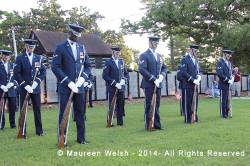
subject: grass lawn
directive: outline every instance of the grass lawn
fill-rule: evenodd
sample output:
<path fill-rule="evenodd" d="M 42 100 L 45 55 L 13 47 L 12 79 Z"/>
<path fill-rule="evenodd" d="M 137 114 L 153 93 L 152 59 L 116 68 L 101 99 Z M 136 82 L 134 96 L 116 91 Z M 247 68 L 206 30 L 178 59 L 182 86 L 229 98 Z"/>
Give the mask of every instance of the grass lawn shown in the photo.
<path fill-rule="evenodd" d="M 246 165 L 250 165 L 250 100 L 233 100 L 233 118 L 226 120 L 219 118 L 218 99 L 201 99 L 199 102 L 199 123 L 195 125 L 185 125 L 179 111 L 179 103 L 171 99 L 164 99 L 161 103 L 161 120 L 164 130 L 153 132 L 145 132 L 144 128 L 143 111 L 143 104 L 136 102 L 132 104 L 126 104 L 126 114 L 124 127 L 105 128 L 106 122 L 106 110 L 105 105 L 95 105 L 95 108 L 87 110 L 87 115 L 86 130 L 87 140 L 91 142 L 86 145 L 80 145 L 76 143 L 76 129 L 75 124 L 71 120 L 69 129 L 68 140 L 69 147 L 63 151 L 63 155 L 58 157 L 56 144 L 57 140 L 57 116 L 58 112 L 57 107 L 49 109 L 44 109 L 42 113 L 42 118 L 45 136 L 39 137 L 35 135 L 33 112 L 28 112 L 27 136 L 27 140 L 16 140 L 16 130 L 10 129 L 7 120 L 5 130 L 0 132 L 0 165 L 47 165 L 65 165 L 69 166 L 76 165 L 86 165 L 90 166 L 99 165 L 108 166 L 119 165 L 124 166 L 143 165 L 156 166 L 167 165 L 232 165 L 238 165 L 242 166 Z M 215 153 L 223 152 L 232 154 L 229 156 L 208 156 L 208 151 L 211 150 Z M 109 150 L 122 152 L 119 154 L 124 156 L 106 156 L 105 153 Z M 73 156 L 75 155 L 85 155 L 96 151 L 97 156 Z M 234 156 L 236 151 L 240 152 L 242 156 Z"/>

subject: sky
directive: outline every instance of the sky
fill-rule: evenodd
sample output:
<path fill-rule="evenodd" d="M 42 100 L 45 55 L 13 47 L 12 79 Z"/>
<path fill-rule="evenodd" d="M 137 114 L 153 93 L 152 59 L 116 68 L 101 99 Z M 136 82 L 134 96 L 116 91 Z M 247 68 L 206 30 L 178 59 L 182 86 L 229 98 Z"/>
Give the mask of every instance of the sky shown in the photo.
<path fill-rule="evenodd" d="M 105 18 L 98 22 L 99 27 L 104 31 L 109 29 L 114 30 L 118 32 L 121 22 L 121 18 L 128 19 L 132 21 L 138 21 L 144 15 L 144 11 L 140 9 L 144 7 L 139 0 L 56 0 L 61 5 L 63 9 L 69 9 L 73 7 L 82 6 L 89 8 L 91 12 L 98 12 L 105 17 Z M 37 0 L 0 0 L 0 10 L 4 10 L 11 11 L 15 10 L 18 11 L 28 11 L 32 8 L 37 8 Z M 145 51 L 148 47 L 148 38 L 147 40 L 148 34 L 142 36 L 138 35 L 126 35 L 124 39 L 125 39 L 126 45 L 131 48 L 139 50 L 141 52 Z M 167 55 L 169 51 L 166 46 L 168 44 L 160 41 L 157 51 L 161 54 Z"/>

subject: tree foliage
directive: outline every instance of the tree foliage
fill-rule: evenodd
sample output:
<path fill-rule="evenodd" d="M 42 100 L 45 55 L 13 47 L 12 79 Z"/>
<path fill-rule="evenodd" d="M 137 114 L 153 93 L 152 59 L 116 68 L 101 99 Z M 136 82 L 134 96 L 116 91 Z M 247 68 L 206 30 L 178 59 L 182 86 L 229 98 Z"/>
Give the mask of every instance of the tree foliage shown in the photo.
<path fill-rule="evenodd" d="M 21 39 L 29 37 L 30 31 L 38 29 L 48 31 L 58 31 L 67 32 L 66 24 L 71 23 L 76 23 L 84 26 L 85 30 L 85 33 L 101 33 L 101 32 L 97 24 L 98 20 L 104 18 L 97 12 L 91 13 L 89 9 L 85 7 L 80 6 L 79 8 L 75 7 L 69 10 L 63 10 L 56 0 L 38 0 L 38 8 L 31 8 L 30 12 L 22 12 L 21 14 L 15 11 L 11 12 L 2 11 L 0 12 L 1 16 L 0 30 L 0 43 L 1 47 L 11 47 L 12 43 L 11 28 L 15 28 L 18 50 L 18 51 L 22 51 L 23 45 Z"/>
<path fill-rule="evenodd" d="M 235 50 L 237 55 L 233 59 L 236 66 L 246 66 L 242 70 L 249 73 L 250 62 L 245 60 L 249 55 L 248 48 L 246 43 L 249 43 L 250 38 L 241 38 L 242 34 L 248 34 L 247 29 L 250 25 L 249 21 L 250 1 L 242 0 L 143 0 L 142 3 L 144 4 L 146 12 L 145 16 L 138 22 L 131 22 L 128 20 L 123 20 L 122 25 L 124 33 L 156 33 L 162 36 L 163 39 L 167 39 L 172 35 L 174 40 L 178 40 L 178 38 L 183 38 L 186 40 L 190 38 L 194 39 L 194 42 L 201 45 L 200 58 L 205 71 L 212 71 L 215 66 L 207 65 L 207 62 L 212 58 L 217 60 L 220 55 L 218 49 L 227 48 Z M 175 49 L 179 50 L 178 45 L 174 44 Z M 177 57 L 181 55 L 171 55 Z M 215 64 L 214 60 L 212 64 Z"/>
<path fill-rule="evenodd" d="M 121 58 L 123 58 L 127 67 L 129 67 L 129 66 L 132 62 L 132 58 L 134 54 L 132 49 L 128 48 L 125 44 L 124 37 L 123 39 L 123 35 L 120 31 L 120 33 L 118 33 L 113 30 L 108 30 L 102 34 L 102 38 L 104 41 L 106 43 L 111 46 L 114 45 L 119 46 L 121 49 Z"/>

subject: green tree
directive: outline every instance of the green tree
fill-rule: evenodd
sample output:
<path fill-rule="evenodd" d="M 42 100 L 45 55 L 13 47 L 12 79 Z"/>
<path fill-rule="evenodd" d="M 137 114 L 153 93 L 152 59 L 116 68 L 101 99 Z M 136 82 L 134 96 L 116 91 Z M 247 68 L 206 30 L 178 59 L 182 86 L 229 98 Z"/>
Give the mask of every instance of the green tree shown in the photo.
<path fill-rule="evenodd" d="M 235 1 L 229 0 L 157 0 L 143 0 L 142 2 L 145 6 L 146 14 L 139 22 L 131 22 L 128 20 L 123 20 L 122 24 L 123 32 L 128 33 L 128 32 L 139 33 L 156 33 L 160 35 L 165 39 L 173 35 L 173 39 L 179 36 L 187 38 L 185 39 L 193 38 L 196 43 L 202 45 L 199 58 L 200 58 L 205 71 L 211 71 L 216 66 L 207 65 L 208 60 L 212 58 L 217 59 L 220 55 L 217 49 L 224 47 L 229 47 L 234 48 L 239 53 L 244 53 L 239 57 L 247 57 L 249 53 L 242 51 L 246 48 L 241 46 L 241 44 L 236 44 L 237 48 L 231 46 L 234 45 L 224 41 L 224 36 L 227 32 L 236 30 L 240 33 L 244 32 L 243 28 L 236 28 L 245 25 L 249 25 L 249 19 L 250 1 L 240 0 Z M 241 63 L 250 66 L 245 61 Z M 172 47 L 177 47 L 174 43 Z M 173 51 L 171 56 L 175 56 Z M 235 43 L 234 39 L 232 42 Z"/>
<path fill-rule="evenodd" d="M 92 13 L 90 10 L 85 7 L 81 7 L 77 8 L 75 7 L 69 10 L 63 10 L 56 0 L 38 0 L 38 8 L 31 8 L 31 12 L 22 12 L 22 14 L 15 11 L 12 12 L 0 11 L 0 44 L 1 47 L 7 47 L 11 48 L 12 44 L 11 28 L 14 27 L 15 29 L 17 42 L 18 52 L 22 52 L 23 48 L 22 38 L 28 38 L 31 30 L 36 30 L 38 29 L 48 31 L 60 31 L 67 32 L 66 24 L 71 23 L 77 23 L 84 26 L 85 30 L 85 33 L 101 33 L 97 23 L 98 20 L 104 18 L 100 14 L 96 12 Z"/>
<path fill-rule="evenodd" d="M 11 49 L 12 45 L 11 27 L 15 28 L 17 43 L 17 47 L 18 52 L 23 51 L 23 45 L 22 38 L 28 38 L 31 30 L 33 30 L 58 31 L 67 32 L 66 24 L 71 23 L 76 23 L 84 27 L 84 33 L 92 33 L 99 34 L 107 44 L 112 45 L 119 45 L 122 49 L 121 56 L 125 61 L 127 68 L 131 64 L 134 54 L 132 49 L 128 48 L 125 44 L 124 38 L 122 33 L 109 30 L 105 32 L 101 31 L 97 23 L 100 19 L 105 18 L 97 12 L 92 12 L 86 7 L 81 6 L 79 7 L 74 7 L 68 10 L 63 10 L 60 4 L 57 3 L 57 0 L 38 0 L 37 4 L 38 4 L 37 8 L 33 8 L 28 12 L 22 12 L 21 14 L 15 11 L 12 12 L 0 11 L 0 48 L 7 48 Z"/>
<path fill-rule="evenodd" d="M 116 45 L 120 47 L 121 49 L 121 56 L 124 60 L 127 68 L 128 67 L 129 67 L 132 62 L 133 56 L 134 58 L 134 53 L 132 49 L 128 48 L 125 44 L 124 38 L 122 33 L 121 32 L 119 33 L 118 31 L 118 33 L 113 30 L 108 30 L 101 35 L 104 42 L 111 46 L 114 45 Z"/>

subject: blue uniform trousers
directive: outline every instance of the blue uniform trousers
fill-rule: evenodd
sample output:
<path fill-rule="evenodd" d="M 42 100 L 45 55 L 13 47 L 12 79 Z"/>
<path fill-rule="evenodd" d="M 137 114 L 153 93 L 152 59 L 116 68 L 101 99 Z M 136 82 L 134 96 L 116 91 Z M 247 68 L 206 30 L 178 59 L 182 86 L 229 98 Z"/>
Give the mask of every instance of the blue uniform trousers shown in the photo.
<path fill-rule="evenodd" d="M 125 102 L 124 100 L 125 96 L 124 91 L 119 91 L 118 89 L 117 95 L 116 106 L 115 110 L 117 119 L 117 125 L 123 125 L 123 116 L 125 116 L 124 106 Z M 111 108 L 112 99 L 113 99 L 115 92 L 115 88 L 109 88 L 108 92 L 108 96 L 109 108 Z M 113 111 L 111 110 L 110 110 L 108 111 Z"/>
<path fill-rule="evenodd" d="M 194 89 L 189 88 L 186 88 L 182 89 L 182 100 L 183 98 L 182 102 L 184 117 L 184 122 L 190 124 L 192 121 L 192 110 L 191 110 L 193 99 Z M 196 122 L 198 122 L 198 116 L 197 112 L 198 102 L 198 96 L 197 94 L 196 103 L 196 110 L 195 108 L 196 113 L 195 116 L 196 114 L 195 120 L 196 118 Z"/>
<path fill-rule="evenodd" d="M 4 104 L 5 106 L 7 101 L 9 114 L 9 119 L 10 127 L 12 128 L 16 127 L 15 120 L 15 113 L 17 108 L 16 97 L 5 97 L 4 102 L 6 103 Z M 5 115 L 3 110 L 3 115 L 1 115 L 2 117 L 0 117 L 1 118 L 2 118 L 2 124 L 0 125 L 2 130 L 5 126 Z"/>
<path fill-rule="evenodd" d="M 30 94 L 30 98 L 32 103 L 34 116 L 35 126 L 36 130 L 36 134 L 39 135 L 43 133 L 42 123 L 41 116 L 41 94 Z M 22 108 L 24 100 L 25 100 L 25 98 L 27 91 L 25 90 L 20 90 L 20 109 Z M 25 122 L 24 129 L 24 135 L 26 135 L 26 131 L 27 123 L 26 124 Z M 27 120 L 25 121 L 27 122 Z"/>
<path fill-rule="evenodd" d="M 228 116 L 228 109 L 229 111 L 228 102 L 229 90 L 225 90 L 221 89 L 220 92 L 220 114 L 221 118 L 227 118 Z"/>

